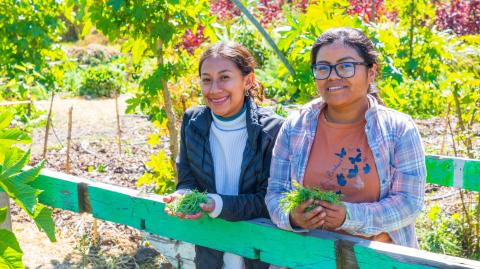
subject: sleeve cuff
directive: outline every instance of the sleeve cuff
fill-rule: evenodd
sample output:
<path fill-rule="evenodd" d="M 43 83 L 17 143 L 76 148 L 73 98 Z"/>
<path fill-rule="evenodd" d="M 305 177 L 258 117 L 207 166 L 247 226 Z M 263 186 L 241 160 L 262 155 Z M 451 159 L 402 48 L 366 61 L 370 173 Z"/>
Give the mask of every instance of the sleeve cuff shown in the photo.
<path fill-rule="evenodd" d="M 356 219 L 353 213 L 354 212 L 353 207 L 352 209 L 353 204 L 346 202 L 344 202 L 345 209 L 346 211 L 346 215 L 344 223 L 338 228 L 335 230 L 343 230 L 348 232 L 352 234 L 357 234 L 357 232 L 364 224 L 364 223 L 357 220 Z"/>
<path fill-rule="evenodd" d="M 220 195 L 208 193 L 207 196 L 215 201 L 215 209 L 211 212 L 207 214 L 212 218 L 215 218 L 219 216 L 222 210 L 223 206 L 223 201 Z"/>
<path fill-rule="evenodd" d="M 282 229 L 290 231 L 297 233 L 304 233 L 309 232 L 309 229 L 297 228 L 292 227 L 290 221 L 289 214 L 285 213 L 282 213 L 280 216 L 280 222 L 277 226 Z"/>
<path fill-rule="evenodd" d="M 182 195 L 186 193 L 186 192 L 190 192 L 190 189 L 179 189 L 175 191 L 174 194 Z"/>

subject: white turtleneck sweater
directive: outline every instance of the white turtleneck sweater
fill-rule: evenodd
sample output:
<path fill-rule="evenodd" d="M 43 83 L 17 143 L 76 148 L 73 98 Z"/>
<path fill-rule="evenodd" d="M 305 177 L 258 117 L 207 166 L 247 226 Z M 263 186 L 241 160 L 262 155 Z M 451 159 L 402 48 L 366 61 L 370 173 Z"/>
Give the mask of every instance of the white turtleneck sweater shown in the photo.
<path fill-rule="evenodd" d="M 229 195 L 238 195 L 239 191 L 239 181 L 241 170 L 241 166 L 243 158 L 243 154 L 248 137 L 246 125 L 246 110 L 232 119 L 221 119 L 212 114 L 213 120 L 210 129 L 209 141 L 214 165 L 215 181 L 217 194 L 208 194 L 215 202 L 215 210 L 209 214 L 212 217 L 216 217 L 221 213 L 223 206 L 223 202 L 221 198 L 218 194 Z M 240 256 L 230 253 L 225 253 L 223 258 L 224 262 L 224 268 L 233 269 L 241 269 L 245 268 L 243 258 Z"/>

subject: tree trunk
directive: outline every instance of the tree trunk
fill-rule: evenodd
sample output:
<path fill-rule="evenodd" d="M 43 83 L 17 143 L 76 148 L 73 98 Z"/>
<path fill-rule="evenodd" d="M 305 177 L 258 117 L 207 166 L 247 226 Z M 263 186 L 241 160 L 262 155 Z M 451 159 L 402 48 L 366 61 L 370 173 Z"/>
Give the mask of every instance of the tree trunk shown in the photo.
<path fill-rule="evenodd" d="M 178 138 L 178 131 L 176 125 L 176 117 L 174 111 L 170 93 L 168 89 L 167 80 L 162 77 L 161 79 L 162 87 L 163 105 L 159 95 L 158 100 L 159 106 L 163 108 L 166 112 L 167 118 L 167 126 L 170 136 L 170 146 L 171 158 L 172 164 L 176 172 L 176 168 L 175 161 L 179 151 Z M 163 46 L 163 42 L 159 39 L 157 46 L 157 64 L 160 68 L 164 63 Z"/>
<path fill-rule="evenodd" d="M 7 212 L 5 221 L 2 223 L 0 223 L 0 229 L 6 229 L 10 231 L 12 231 L 11 218 L 9 203 L 9 196 L 4 192 L 0 192 L 0 208 L 7 207 Z"/>

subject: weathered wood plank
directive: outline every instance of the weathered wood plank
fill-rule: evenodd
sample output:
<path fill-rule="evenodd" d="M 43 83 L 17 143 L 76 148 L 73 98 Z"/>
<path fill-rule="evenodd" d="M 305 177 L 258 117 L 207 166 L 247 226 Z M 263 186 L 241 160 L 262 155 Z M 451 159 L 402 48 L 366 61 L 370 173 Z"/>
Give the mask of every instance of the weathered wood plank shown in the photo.
<path fill-rule="evenodd" d="M 87 184 L 89 181 L 85 179 L 46 169 L 43 169 L 39 178 L 32 183 L 33 186 L 44 191 L 39 195 L 39 201 L 44 204 L 53 207 L 67 210 L 75 212 L 82 212 L 80 203 L 79 202 L 79 188 L 81 184 Z"/>
<path fill-rule="evenodd" d="M 219 219 L 212 219 L 205 217 L 197 221 L 181 220 L 166 215 L 163 211 L 164 205 L 160 200 L 161 196 L 144 194 L 135 190 L 89 181 L 84 179 L 43 169 L 41 176 L 33 185 L 45 191 L 40 195 L 40 201 L 47 205 L 76 212 L 90 212 L 97 218 L 123 224 L 161 236 L 205 246 L 251 258 L 259 258 L 268 263 L 295 268 L 480 268 L 480 262 L 431 253 L 403 247 L 364 240 L 353 237 L 317 230 L 307 234 L 298 234 L 277 229 L 267 220 L 259 220 L 247 222 L 229 222 Z M 453 186 L 471 190 L 480 191 L 480 161 L 439 156 L 427 156 L 428 182 L 448 186 Z M 191 264 L 191 257 L 188 264 L 186 260 L 184 265 Z"/>
<path fill-rule="evenodd" d="M 259 258 L 264 261 L 272 264 L 294 268 L 480 268 L 480 262 L 430 253 L 423 251 L 370 241 L 330 232 L 317 230 L 307 234 L 298 234 L 277 229 L 267 220 L 259 220 L 247 222 L 228 222 L 223 220 L 204 217 L 197 221 L 183 220 L 167 216 L 163 211 L 164 205 L 160 201 L 160 197 L 155 195 L 143 195 L 133 190 L 110 186 L 105 184 L 94 183 L 88 186 L 88 191 L 93 215 L 97 218 L 124 224 L 162 236 L 201 245 L 251 258 Z M 337 264 L 339 259 L 345 262 Z"/>
<path fill-rule="evenodd" d="M 334 241 L 318 238 L 302 236 L 297 234 L 283 231 L 272 227 L 249 222 L 232 222 L 204 217 L 196 221 L 182 220 L 167 215 L 163 212 L 164 206 L 159 200 L 159 196 L 142 197 L 137 195 L 133 190 L 117 188 L 110 190 L 106 189 L 102 183 L 87 187 L 94 217 L 128 225 L 159 235 L 213 248 L 251 258 L 259 258 L 270 263 L 288 266 L 294 268 L 305 268 L 323 266 L 327 268 L 335 268 L 335 258 Z"/>
<path fill-rule="evenodd" d="M 158 251 L 173 265 L 177 268 L 195 268 L 194 260 L 195 256 L 195 250 L 194 245 L 189 243 L 156 235 L 147 232 L 147 240 L 151 243 L 152 247 Z"/>
<path fill-rule="evenodd" d="M 463 158 L 456 158 L 444 156 L 432 155 L 426 156 L 427 174 L 427 182 L 444 186 L 451 186 L 463 189 L 475 191 L 480 191 L 480 160 L 467 159 Z"/>

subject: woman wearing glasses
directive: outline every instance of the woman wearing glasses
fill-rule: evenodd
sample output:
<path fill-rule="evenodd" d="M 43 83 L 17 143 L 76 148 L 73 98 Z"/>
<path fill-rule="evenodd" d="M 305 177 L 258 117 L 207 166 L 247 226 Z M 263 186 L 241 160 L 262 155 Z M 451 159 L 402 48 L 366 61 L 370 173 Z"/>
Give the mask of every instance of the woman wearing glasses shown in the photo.
<path fill-rule="evenodd" d="M 420 137 L 413 121 L 409 116 L 383 106 L 374 86 L 378 65 L 378 57 L 370 40 L 360 30 L 349 28 L 334 28 L 322 34 L 313 45 L 311 60 L 313 74 L 320 98 L 313 100 L 287 119 L 279 133 L 273 152 L 270 178 L 266 198 L 266 204 L 272 219 L 280 228 L 296 231 L 303 231 L 320 227 L 369 239 L 412 247 L 418 247 L 414 226 L 415 219 L 422 207 L 426 174 L 424 151 Z M 317 206 L 313 211 L 304 212 L 314 201 L 307 201 L 288 214 L 280 208 L 279 201 L 285 193 L 293 189 L 293 180 L 307 187 L 318 187 L 323 191 L 333 191 L 342 195 L 342 205 L 336 205 L 325 202 L 315 202 Z"/>

